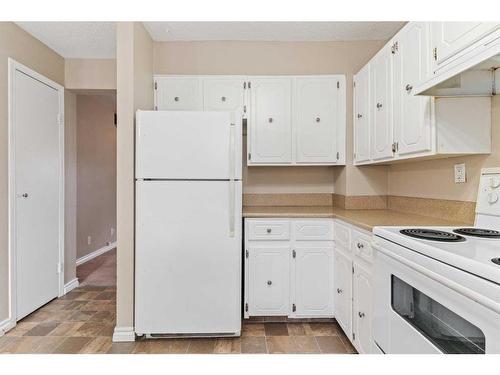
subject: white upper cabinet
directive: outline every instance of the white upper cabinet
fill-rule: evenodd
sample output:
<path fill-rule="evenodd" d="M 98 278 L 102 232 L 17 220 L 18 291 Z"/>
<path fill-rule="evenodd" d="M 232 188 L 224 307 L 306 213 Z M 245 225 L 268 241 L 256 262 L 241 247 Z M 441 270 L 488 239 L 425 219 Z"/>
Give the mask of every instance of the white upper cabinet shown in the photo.
<path fill-rule="evenodd" d="M 342 101 L 344 97 L 345 80 L 343 76 L 335 77 L 298 77 L 294 79 L 294 94 L 293 107 L 295 114 L 294 120 L 296 153 L 296 163 L 336 163 L 340 156 L 338 153 L 339 129 L 345 118 Z"/>
<path fill-rule="evenodd" d="M 473 44 L 492 31 L 500 26 L 500 23 L 488 22 L 431 22 L 432 54 L 433 67 L 435 71 L 460 55 L 462 51 Z"/>
<path fill-rule="evenodd" d="M 273 164 L 286 164 L 292 162 L 292 139 L 291 116 L 291 80 L 288 78 L 273 78 L 264 77 L 260 78 L 252 78 L 250 92 L 250 117 L 249 121 L 250 137 L 250 143 L 248 159 L 250 164 L 256 163 Z"/>
<path fill-rule="evenodd" d="M 243 117 L 245 102 L 245 90 L 246 84 L 245 77 L 231 76 L 226 77 L 222 76 L 216 76 L 212 77 L 207 77 L 203 78 L 203 110 L 208 111 L 234 111 Z"/>
<path fill-rule="evenodd" d="M 462 44 L 480 38 L 489 32 L 488 38 L 492 37 L 491 30 L 498 24 L 466 23 L 443 23 L 409 22 L 355 76 L 354 103 L 354 164 L 389 163 L 406 159 L 467 155 L 474 154 L 487 154 L 491 152 L 491 99 L 487 97 L 446 97 L 438 98 L 415 95 L 416 88 L 420 89 L 436 78 L 433 63 L 435 49 L 431 47 L 433 41 L 440 40 L 443 46 L 446 44 L 448 60 L 459 53 L 458 43 L 452 49 L 453 40 L 462 40 Z M 461 85 L 454 81 L 447 86 Z M 369 112 L 368 118 L 364 120 L 365 112 Z M 438 40 L 435 33 L 442 36 Z M 367 93 L 367 75 L 369 88 Z"/>
<path fill-rule="evenodd" d="M 309 246 L 301 246 L 296 248 L 294 262 L 295 269 L 294 276 L 295 304 L 296 308 L 295 317 L 328 317 L 333 315 L 334 280 L 333 279 L 333 247 Z"/>
<path fill-rule="evenodd" d="M 429 76 L 429 24 L 425 22 L 413 22 L 403 29 L 395 38 L 393 54 L 393 108 L 394 138 L 396 142 L 396 150 L 399 156 L 431 151 L 431 107 L 432 101 L 431 97 L 413 96 L 413 88 Z"/>
<path fill-rule="evenodd" d="M 368 64 L 355 75 L 354 80 L 354 121 L 354 136 L 355 140 L 354 157 L 354 161 L 359 163 L 369 161 L 370 159 L 370 108 L 369 104 L 370 100 L 370 65 Z"/>
<path fill-rule="evenodd" d="M 159 76 L 154 78 L 155 90 L 155 109 L 160 110 L 202 110 L 203 105 L 201 85 L 201 81 L 199 77 L 187 76 L 165 76 L 161 77 Z"/>
<path fill-rule="evenodd" d="M 371 156 L 373 160 L 379 160 L 388 159 L 393 157 L 393 137 L 392 114 L 392 57 L 390 47 L 386 46 L 377 54 L 370 64 L 370 97 L 371 143 Z"/>

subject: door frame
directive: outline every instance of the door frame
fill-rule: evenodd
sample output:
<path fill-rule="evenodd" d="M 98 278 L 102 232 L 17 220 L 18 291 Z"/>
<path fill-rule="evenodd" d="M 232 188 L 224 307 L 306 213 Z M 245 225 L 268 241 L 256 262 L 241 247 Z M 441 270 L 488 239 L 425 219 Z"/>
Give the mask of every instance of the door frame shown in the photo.
<path fill-rule="evenodd" d="M 14 111 L 15 76 L 16 70 L 58 91 L 59 107 L 59 202 L 59 244 L 58 248 L 59 260 L 59 270 L 58 297 L 64 296 L 64 232 L 65 228 L 64 211 L 65 211 L 64 182 L 65 178 L 64 173 L 64 87 L 29 68 L 11 58 L 8 58 L 8 248 L 9 260 L 8 264 L 9 274 L 9 323 L 7 329 L 14 327 L 17 323 L 17 268 L 16 219 L 16 208 L 15 149 L 16 151 L 15 138 L 16 120 L 14 116 Z"/>

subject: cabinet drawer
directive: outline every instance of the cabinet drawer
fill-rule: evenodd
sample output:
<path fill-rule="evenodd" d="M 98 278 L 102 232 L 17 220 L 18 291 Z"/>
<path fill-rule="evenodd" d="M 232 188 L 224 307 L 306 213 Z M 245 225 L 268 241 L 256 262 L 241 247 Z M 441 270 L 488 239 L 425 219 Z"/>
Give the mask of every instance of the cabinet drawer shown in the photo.
<path fill-rule="evenodd" d="M 363 259 L 367 260 L 369 263 L 373 262 L 373 253 L 371 245 L 371 238 L 369 235 L 353 230 L 352 233 L 352 248 L 354 253 Z"/>
<path fill-rule="evenodd" d="M 344 249 L 345 250 L 350 251 L 350 246 L 351 238 L 350 240 L 351 235 L 351 231 L 349 227 L 343 225 L 338 223 L 339 222 L 335 222 L 334 226 L 335 236 L 336 245 Z"/>
<path fill-rule="evenodd" d="M 293 221 L 293 227 L 296 240 L 305 241 L 307 240 L 312 241 L 333 241 L 333 222 L 329 220 L 306 220 L 302 221 Z"/>
<path fill-rule="evenodd" d="M 248 237 L 249 240 L 290 240 L 290 224 L 289 220 L 253 220 L 249 222 L 248 229 L 249 230 Z"/>

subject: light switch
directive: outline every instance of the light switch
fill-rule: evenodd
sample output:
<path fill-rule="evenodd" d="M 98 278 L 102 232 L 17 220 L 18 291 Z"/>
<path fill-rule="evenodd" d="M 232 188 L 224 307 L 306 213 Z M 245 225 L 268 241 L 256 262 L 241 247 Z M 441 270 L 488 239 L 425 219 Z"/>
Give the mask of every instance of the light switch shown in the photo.
<path fill-rule="evenodd" d="M 454 167 L 454 175 L 455 183 L 465 183 L 466 181 L 466 171 L 465 164 L 456 164 Z"/>

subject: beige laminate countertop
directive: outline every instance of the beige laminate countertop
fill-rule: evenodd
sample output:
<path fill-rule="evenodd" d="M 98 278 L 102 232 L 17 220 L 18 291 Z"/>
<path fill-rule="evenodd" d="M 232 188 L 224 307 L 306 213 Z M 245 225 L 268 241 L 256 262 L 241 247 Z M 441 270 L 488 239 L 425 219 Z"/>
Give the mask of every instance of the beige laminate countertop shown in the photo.
<path fill-rule="evenodd" d="M 365 210 L 349 210 L 327 206 L 245 206 L 243 209 L 243 217 L 248 218 L 338 218 L 361 228 L 370 231 L 376 226 L 466 226 L 471 224 L 446 220 L 391 210 L 387 209 Z"/>

